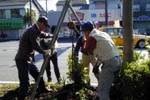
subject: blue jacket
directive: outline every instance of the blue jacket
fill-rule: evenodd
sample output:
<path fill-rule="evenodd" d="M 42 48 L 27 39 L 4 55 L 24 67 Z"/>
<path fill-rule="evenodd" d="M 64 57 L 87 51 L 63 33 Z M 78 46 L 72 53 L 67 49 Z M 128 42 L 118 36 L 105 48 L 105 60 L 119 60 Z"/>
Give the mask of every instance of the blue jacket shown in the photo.
<path fill-rule="evenodd" d="M 85 43 L 84 36 L 80 36 L 77 41 L 75 49 L 75 53 L 78 55 L 80 49 L 82 53 L 86 55 L 88 55 L 88 53 L 83 51 L 84 41 Z"/>

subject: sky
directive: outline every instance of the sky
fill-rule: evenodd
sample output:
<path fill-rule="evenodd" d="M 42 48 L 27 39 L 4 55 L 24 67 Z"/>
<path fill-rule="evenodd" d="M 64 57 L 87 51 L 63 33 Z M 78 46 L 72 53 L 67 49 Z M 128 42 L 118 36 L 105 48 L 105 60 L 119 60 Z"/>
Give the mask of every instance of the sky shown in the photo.
<path fill-rule="evenodd" d="M 56 4 L 58 0 L 47 0 L 47 8 L 48 10 L 52 10 L 56 11 Z M 38 0 L 36 1 L 40 1 L 39 2 L 46 11 L 46 0 Z"/>

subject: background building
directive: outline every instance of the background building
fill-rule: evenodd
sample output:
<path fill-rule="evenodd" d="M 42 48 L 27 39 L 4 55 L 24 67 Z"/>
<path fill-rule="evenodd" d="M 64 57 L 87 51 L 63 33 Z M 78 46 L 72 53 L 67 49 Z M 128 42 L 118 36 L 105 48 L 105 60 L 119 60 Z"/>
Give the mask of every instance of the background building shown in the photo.
<path fill-rule="evenodd" d="M 1 40 L 8 39 L 19 39 L 21 36 L 25 28 L 36 22 L 37 19 L 39 15 L 43 14 L 44 13 L 46 12 L 44 10 L 39 3 L 35 0 L 33 2 L 29 2 L 29 0 L 1 0 L 0 3 L 0 38 Z"/>
<path fill-rule="evenodd" d="M 147 34 L 150 35 L 150 0 L 134 0 L 133 13 L 134 11 L 133 15 L 134 14 L 133 18 L 134 22 L 133 24 L 133 28 L 138 30 L 139 32 L 139 33 L 143 34 Z"/>
<path fill-rule="evenodd" d="M 83 22 L 86 21 L 92 21 L 98 25 L 96 26 L 106 25 L 107 22 L 107 24 L 108 25 L 114 25 L 114 22 L 117 20 L 121 21 L 122 20 L 121 3 L 118 4 L 118 0 L 108 0 L 107 5 L 107 10 L 106 8 L 106 4 L 105 0 L 91 0 L 88 2 L 71 2 L 73 8 L 76 13 L 81 21 Z M 49 24 L 55 26 L 56 26 L 61 15 L 60 16 L 63 6 L 64 8 L 65 0 L 63 1 L 58 1 L 57 4 L 57 11 L 52 11 L 48 12 Z M 72 35 L 69 33 L 71 33 L 67 26 L 67 23 L 70 21 L 76 21 L 76 19 L 72 12 L 68 9 L 68 11 L 65 17 L 63 25 L 60 31 L 60 37 L 66 37 Z M 106 20 L 106 9 L 107 11 L 107 21 Z"/>
<path fill-rule="evenodd" d="M 48 12 L 49 24 L 53 26 L 56 26 L 59 18 L 60 18 L 62 9 L 64 7 L 65 3 L 66 0 L 56 0 L 55 2 L 51 0 L 0 0 L 0 39 L 2 39 L 2 36 L 5 36 L 5 39 L 19 39 L 21 36 L 24 29 L 34 23 L 40 15 L 47 15 L 47 11 Z M 71 4 L 74 10 L 77 14 L 80 20 L 84 22 L 85 21 L 93 21 L 98 27 L 104 25 L 114 25 L 115 20 L 119 21 L 121 26 L 122 26 L 122 7 L 122 1 L 124 0 L 72 0 Z M 133 11 L 133 26 L 134 32 L 141 34 L 146 34 L 150 35 L 150 0 L 134 0 Z M 69 30 L 66 24 L 70 21 L 76 21 L 75 17 L 69 9 L 65 17 L 63 25 L 60 31 L 60 37 L 67 37 L 71 35 Z M 52 3 L 54 8 L 51 10 L 47 8 L 52 5 Z M 44 3 L 45 5 L 42 4 Z"/>
<path fill-rule="evenodd" d="M 75 11 L 79 17 L 81 21 L 85 21 L 89 20 L 97 23 L 99 25 L 97 26 L 106 25 L 113 25 L 116 20 L 119 21 L 121 26 L 123 25 L 122 18 L 123 15 L 122 10 L 123 12 L 122 1 L 124 0 L 89 0 L 87 4 L 87 2 L 81 3 L 80 2 L 72 3 L 72 5 Z M 150 35 L 150 0 L 134 0 L 133 7 L 133 33 L 143 34 L 147 34 Z M 55 12 L 51 11 L 50 13 L 49 11 L 49 23 L 52 25 L 57 25 L 58 20 L 60 16 L 61 11 L 64 5 L 65 0 L 62 0 L 57 2 L 57 11 Z M 68 22 L 73 20 L 74 22 L 75 20 L 70 11 L 69 10 L 64 20 L 64 24 L 62 27 L 61 32 L 61 36 L 64 36 L 65 33 L 69 34 L 69 29 L 67 29 L 66 24 Z M 68 34 L 67 36 L 69 36 Z"/>

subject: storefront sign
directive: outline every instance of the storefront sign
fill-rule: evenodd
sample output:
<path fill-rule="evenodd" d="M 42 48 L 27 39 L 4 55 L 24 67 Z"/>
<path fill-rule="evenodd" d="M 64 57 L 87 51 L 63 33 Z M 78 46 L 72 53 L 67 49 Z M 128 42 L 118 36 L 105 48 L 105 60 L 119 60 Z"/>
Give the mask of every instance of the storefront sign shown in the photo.
<path fill-rule="evenodd" d="M 80 20 L 83 20 L 84 18 L 84 13 L 80 12 L 76 12 L 77 15 Z M 71 18 L 74 22 L 75 21 L 77 20 L 74 14 L 72 12 L 71 17 Z"/>
<path fill-rule="evenodd" d="M 10 29 L 23 28 L 24 27 L 24 23 L 23 19 L 18 19 L 20 20 L 16 19 L 18 20 L 14 19 L 16 20 L 11 19 L 13 20 L 9 20 L 5 19 L 7 20 L 0 20 L 0 29 Z"/>
<path fill-rule="evenodd" d="M 143 21 L 149 21 L 150 20 L 150 16 L 142 15 L 141 16 L 135 17 L 134 16 L 134 20 Z"/>
<path fill-rule="evenodd" d="M 99 17 L 105 17 L 106 16 L 105 13 L 101 13 L 100 12 Z M 108 13 L 108 17 L 111 17 L 111 13 Z"/>
<path fill-rule="evenodd" d="M 97 16 L 97 14 L 95 13 L 91 13 L 91 18 L 96 18 Z"/>

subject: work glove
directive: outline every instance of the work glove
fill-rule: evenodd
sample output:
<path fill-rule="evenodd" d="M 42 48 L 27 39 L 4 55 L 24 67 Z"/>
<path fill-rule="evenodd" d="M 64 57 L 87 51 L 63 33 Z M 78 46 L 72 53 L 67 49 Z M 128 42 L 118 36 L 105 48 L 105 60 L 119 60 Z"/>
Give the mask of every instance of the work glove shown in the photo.
<path fill-rule="evenodd" d="M 44 55 L 46 56 L 51 55 L 51 50 L 49 48 L 48 50 L 44 50 Z"/>
<path fill-rule="evenodd" d="M 92 71 L 94 74 L 97 80 L 99 80 L 99 73 L 100 75 L 99 67 L 100 65 L 99 64 L 94 66 Z"/>

